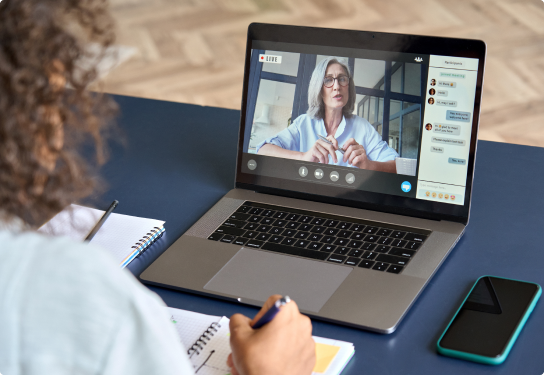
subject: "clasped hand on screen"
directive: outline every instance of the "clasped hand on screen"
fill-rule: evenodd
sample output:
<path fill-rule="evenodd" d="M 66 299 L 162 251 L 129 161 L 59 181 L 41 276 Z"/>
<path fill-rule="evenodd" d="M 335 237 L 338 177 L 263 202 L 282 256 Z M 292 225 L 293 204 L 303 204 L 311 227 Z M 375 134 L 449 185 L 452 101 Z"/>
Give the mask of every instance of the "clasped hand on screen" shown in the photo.
<path fill-rule="evenodd" d="M 337 140 L 331 135 L 329 135 L 325 138 L 333 144 L 329 144 L 323 140 L 318 139 L 310 149 L 303 153 L 303 160 L 311 162 L 317 162 L 325 164 L 328 164 L 330 154 L 335 164 L 338 164 L 338 158 L 335 151 L 340 150 Z M 342 147 L 344 151 L 343 156 L 343 161 L 346 162 L 355 167 L 363 169 L 370 169 L 368 165 L 370 160 L 368 159 L 365 148 L 357 142 L 354 138 L 350 138 Z"/>

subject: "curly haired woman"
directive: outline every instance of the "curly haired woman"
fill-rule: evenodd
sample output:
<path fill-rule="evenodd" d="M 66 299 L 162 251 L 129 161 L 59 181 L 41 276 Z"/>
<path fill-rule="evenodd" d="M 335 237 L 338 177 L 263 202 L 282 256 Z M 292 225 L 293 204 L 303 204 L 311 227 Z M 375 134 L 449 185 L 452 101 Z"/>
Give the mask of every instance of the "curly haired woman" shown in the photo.
<path fill-rule="evenodd" d="M 70 203 L 88 196 L 97 186 L 92 171 L 106 159 L 104 135 L 108 132 L 116 106 L 107 96 L 89 93 L 86 89 L 98 76 L 94 65 L 114 41 L 113 25 L 105 0 L 2 0 L 0 4 L 0 355 L 0 373 L 8 374 L 190 374 L 194 371 L 168 318 L 162 301 L 140 284 L 128 271 L 120 270 L 107 253 L 98 248 L 64 238 L 48 238 L 32 230 Z M 288 374 L 310 373 L 315 359 L 310 320 L 299 313 L 295 303 L 289 303 L 265 329 L 253 330 L 250 319 L 237 314 L 231 318 L 231 338 L 232 354 L 227 361 L 234 374 Z M 78 148 L 94 145 L 95 155 L 92 165 L 78 155 Z M 100 46 L 102 53 L 89 52 L 89 44 Z M 263 309 L 271 305 L 278 297 L 269 298 Z"/>

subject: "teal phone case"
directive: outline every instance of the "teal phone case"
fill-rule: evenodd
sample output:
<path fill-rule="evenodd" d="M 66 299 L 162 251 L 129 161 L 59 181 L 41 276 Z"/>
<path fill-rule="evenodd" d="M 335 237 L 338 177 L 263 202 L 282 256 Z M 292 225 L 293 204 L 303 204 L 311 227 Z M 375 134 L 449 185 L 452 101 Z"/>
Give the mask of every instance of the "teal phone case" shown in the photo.
<path fill-rule="evenodd" d="M 450 321 L 448 325 L 440 337 L 437 343 L 437 351 L 443 355 L 470 361 L 491 365 L 497 365 L 503 363 L 510 351 L 518 336 L 535 306 L 542 293 L 542 289 L 539 285 L 535 283 L 512 279 L 488 275 L 483 275 L 474 284 L 469 292 Z M 537 285 L 537 292 L 534 297 L 511 337 L 502 355 L 498 357 L 488 357 L 476 354 L 449 349 L 440 346 L 440 343 L 445 334 L 456 317 L 470 294 L 471 294 L 478 281 L 484 277 L 491 277 Z"/>

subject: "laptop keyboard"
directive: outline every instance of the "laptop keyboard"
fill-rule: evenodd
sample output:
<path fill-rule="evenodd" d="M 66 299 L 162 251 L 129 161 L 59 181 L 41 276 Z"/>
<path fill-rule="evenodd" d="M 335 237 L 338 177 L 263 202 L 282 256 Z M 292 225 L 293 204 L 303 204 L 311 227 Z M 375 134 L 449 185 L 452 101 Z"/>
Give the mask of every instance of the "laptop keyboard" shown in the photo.
<path fill-rule="evenodd" d="M 356 267 L 366 268 L 398 274 L 415 255 L 422 244 L 432 232 L 419 229 L 392 225 L 376 222 L 270 205 L 253 202 L 246 202 L 224 222 L 207 239 L 253 248 L 260 249 Z"/>

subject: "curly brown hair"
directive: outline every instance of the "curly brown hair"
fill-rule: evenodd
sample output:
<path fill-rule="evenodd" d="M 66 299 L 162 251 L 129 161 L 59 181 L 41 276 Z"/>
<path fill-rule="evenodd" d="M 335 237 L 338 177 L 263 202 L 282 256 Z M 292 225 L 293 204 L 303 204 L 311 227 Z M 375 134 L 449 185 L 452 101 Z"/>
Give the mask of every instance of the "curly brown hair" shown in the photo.
<path fill-rule="evenodd" d="M 38 225 L 69 204 L 89 195 L 95 187 L 97 181 L 92 172 L 95 166 L 103 164 L 106 159 L 105 134 L 110 127 L 116 108 L 115 103 L 107 96 L 86 90 L 90 83 L 97 79 L 96 64 L 114 40 L 114 22 L 109 14 L 106 0 L 4 0 L 0 5 L 0 213 L 9 218 L 18 217 L 32 226 Z M 92 164 L 79 155 L 78 150 L 87 149 L 91 145 L 95 156 Z"/>

